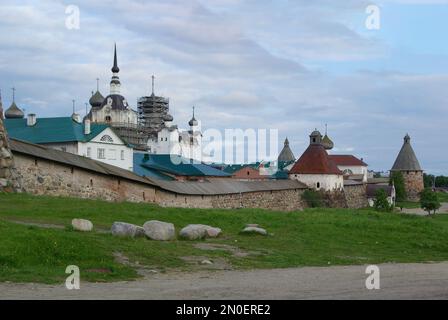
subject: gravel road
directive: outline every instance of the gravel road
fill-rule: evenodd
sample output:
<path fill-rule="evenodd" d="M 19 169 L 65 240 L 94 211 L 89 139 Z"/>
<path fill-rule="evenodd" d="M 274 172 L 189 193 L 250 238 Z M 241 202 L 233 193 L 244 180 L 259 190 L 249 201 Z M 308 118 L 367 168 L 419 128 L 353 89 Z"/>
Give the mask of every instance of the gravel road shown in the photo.
<path fill-rule="evenodd" d="M 448 299 L 448 262 L 424 264 L 387 264 L 379 265 L 380 270 L 381 290 L 367 290 L 365 286 L 366 274 L 366 266 L 307 267 L 303 268 L 239 271 L 204 271 L 189 273 L 174 272 L 163 274 L 151 274 L 138 281 L 128 282 L 104 283 L 99 284 L 81 282 L 80 290 L 67 290 L 64 285 L 53 286 L 37 284 L 24 284 L 0 283 L 0 299 L 181 299 L 254 299 L 258 300 L 269 299 Z"/>

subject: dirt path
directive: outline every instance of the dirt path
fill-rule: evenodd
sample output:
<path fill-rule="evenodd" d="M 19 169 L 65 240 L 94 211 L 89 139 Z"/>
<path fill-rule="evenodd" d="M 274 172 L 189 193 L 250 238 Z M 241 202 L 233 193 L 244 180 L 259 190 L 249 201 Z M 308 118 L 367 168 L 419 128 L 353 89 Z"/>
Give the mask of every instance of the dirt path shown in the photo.
<path fill-rule="evenodd" d="M 420 208 L 408 209 L 404 208 L 402 212 L 405 213 L 409 214 L 413 214 L 423 216 L 427 216 L 428 214 L 427 212 Z M 448 214 L 448 203 L 441 203 L 441 207 L 437 212 L 437 214 Z"/>
<path fill-rule="evenodd" d="M 192 273 L 176 273 L 148 275 L 145 279 L 133 282 L 123 282 L 103 284 L 87 283 L 81 282 L 81 289 L 69 291 L 64 285 L 52 286 L 47 285 L 0 283 L 0 299 L 7 299 L 260 299 L 422 299 L 448 299 L 448 262 L 428 264 L 388 264 L 380 265 L 381 279 L 381 290 L 368 291 L 365 286 L 366 274 L 366 266 L 327 267 L 323 268 L 313 267 L 269 270 L 200 272 Z"/>

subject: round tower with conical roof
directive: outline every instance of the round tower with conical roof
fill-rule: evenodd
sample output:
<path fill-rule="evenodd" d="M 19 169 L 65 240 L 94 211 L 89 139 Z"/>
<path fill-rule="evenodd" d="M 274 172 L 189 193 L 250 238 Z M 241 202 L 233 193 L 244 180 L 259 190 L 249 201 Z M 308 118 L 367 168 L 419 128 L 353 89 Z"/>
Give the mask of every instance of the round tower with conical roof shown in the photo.
<path fill-rule="evenodd" d="M 291 149 L 290 150 L 289 141 L 287 137 L 284 142 L 284 146 L 278 157 L 278 161 L 279 165 L 281 164 L 285 164 L 296 161 L 295 160 L 295 157 Z"/>
<path fill-rule="evenodd" d="M 391 173 L 396 172 L 401 172 L 403 176 L 404 180 L 405 187 L 408 199 L 414 201 L 418 201 L 420 192 L 424 189 L 423 171 L 413 149 L 411 145 L 411 139 L 409 135 L 410 134 L 406 134 L 403 145 L 391 169 Z"/>

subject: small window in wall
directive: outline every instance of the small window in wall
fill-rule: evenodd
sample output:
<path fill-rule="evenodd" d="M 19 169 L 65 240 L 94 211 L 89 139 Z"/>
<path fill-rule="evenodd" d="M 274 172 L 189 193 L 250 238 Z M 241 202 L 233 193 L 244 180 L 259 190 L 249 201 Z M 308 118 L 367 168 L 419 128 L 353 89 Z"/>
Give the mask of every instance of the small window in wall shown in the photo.
<path fill-rule="evenodd" d="M 105 149 L 103 148 L 98 148 L 97 151 L 97 158 L 100 159 L 105 159 Z"/>
<path fill-rule="evenodd" d="M 87 150 L 87 157 L 90 158 L 91 158 L 91 147 L 88 147 Z"/>
<path fill-rule="evenodd" d="M 318 190 L 319 188 L 320 190 L 321 185 L 320 182 L 317 182 L 317 186 L 316 184 Z"/>
<path fill-rule="evenodd" d="M 167 141 L 167 138 L 165 138 L 165 141 Z"/>
<path fill-rule="evenodd" d="M 110 116 L 106 116 L 105 118 L 105 122 L 110 123 L 111 121 L 111 117 Z"/>
<path fill-rule="evenodd" d="M 163 141 L 163 137 L 162 136 L 161 141 Z"/>
<path fill-rule="evenodd" d="M 124 150 L 121 150 L 121 160 L 125 160 L 125 154 Z"/>

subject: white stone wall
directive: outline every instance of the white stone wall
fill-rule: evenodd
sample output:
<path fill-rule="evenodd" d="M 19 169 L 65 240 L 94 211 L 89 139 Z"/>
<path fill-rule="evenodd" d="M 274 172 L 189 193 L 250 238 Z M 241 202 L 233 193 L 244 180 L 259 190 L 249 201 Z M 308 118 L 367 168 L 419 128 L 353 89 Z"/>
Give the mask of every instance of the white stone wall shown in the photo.
<path fill-rule="evenodd" d="M 290 179 L 297 180 L 303 183 L 309 187 L 318 190 L 330 191 L 339 190 L 343 189 L 343 175 L 323 174 L 289 174 Z"/>
<path fill-rule="evenodd" d="M 118 110 L 110 109 L 106 106 L 98 110 L 91 110 L 92 116 L 92 123 L 106 123 L 106 117 L 110 117 L 112 123 L 124 123 L 133 125 L 137 125 L 138 121 L 138 113 L 130 108 L 126 110 Z"/>

